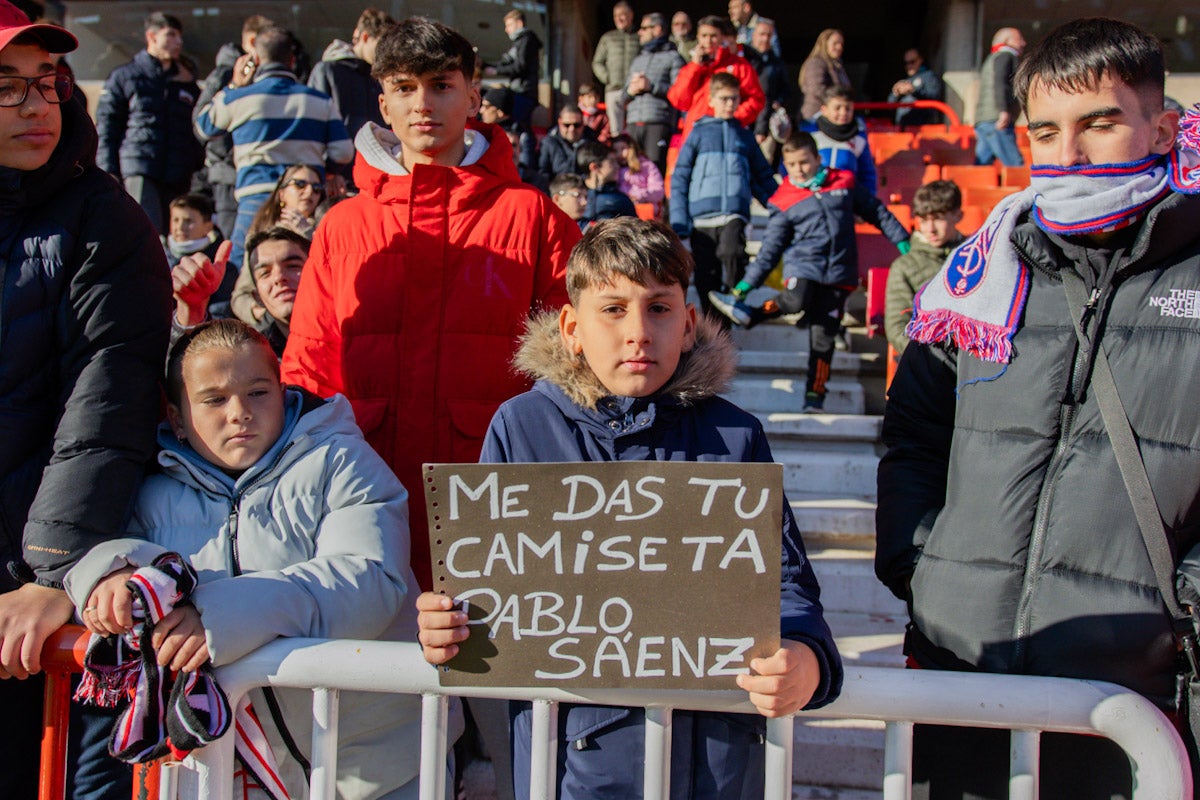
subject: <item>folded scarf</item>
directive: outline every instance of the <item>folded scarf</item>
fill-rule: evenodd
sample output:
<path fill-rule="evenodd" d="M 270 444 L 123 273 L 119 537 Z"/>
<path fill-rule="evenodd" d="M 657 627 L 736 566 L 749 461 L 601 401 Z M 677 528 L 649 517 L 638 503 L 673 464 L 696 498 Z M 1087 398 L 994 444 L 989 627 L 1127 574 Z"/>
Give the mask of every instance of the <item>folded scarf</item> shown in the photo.
<path fill-rule="evenodd" d="M 115 707 L 128 700 L 129 704 L 115 722 L 108 749 L 113 756 L 130 764 L 150 761 L 171 753 L 178 758 L 223 736 L 233 722 L 236 729 L 235 749 L 246 770 L 274 800 L 289 800 L 288 792 L 279 776 L 278 766 L 263 729 L 246 697 L 241 700 L 235 715 L 208 662 L 195 672 L 172 674 L 169 668 L 158 665 L 151 641 L 154 626 L 189 596 L 196 586 L 196 572 L 179 554 L 167 552 L 133 573 L 126 584 L 132 593 L 133 629 L 123 636 L 91 636 L 84 662 L 84 674 L 75 696 L 76 700 L 103 707 Z"/>
<path fill-rule="evenodd" d="M 1031 170 L 1031 187 L 1007 197 L 995 207 L 981 228 L 952 253 L 938 274 L 915 295 L 914 315 L 905 332 L 914 341 L 926 343 L 950 342 L 983 361 L 1007 364 L 1012 358 L 1012 341 L 1029 291 L 1029 273 L 1011 243 L 1011 235 L 1025 211 L 1039 228 L 1064 237 L 1115 231 L 1138 222 L 1148 210 L 1172 192 L 1200 194 L 1200 104 L 1183 116 L 1175 146 L 1166 156 L 1153 155 L 1131 163 L 1062 167 L 1036 164 Z"/>
<path fill-rule="evenodd" d="M 846 142 L 852 140 L 859 132 L 859 124 L 857 118 L 852 118 L 849 122 L 839 125 L 834 123 L 824 116 L 817 116 L 816 125 L 820 132 L 837 142 Z"/>

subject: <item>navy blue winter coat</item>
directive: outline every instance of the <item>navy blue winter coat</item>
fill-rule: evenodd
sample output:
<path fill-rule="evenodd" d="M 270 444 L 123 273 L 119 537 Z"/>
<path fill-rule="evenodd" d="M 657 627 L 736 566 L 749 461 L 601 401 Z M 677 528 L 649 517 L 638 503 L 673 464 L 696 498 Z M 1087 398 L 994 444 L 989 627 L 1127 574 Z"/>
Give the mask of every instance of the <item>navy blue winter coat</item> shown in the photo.
<path fill-rule="evenodd" d="M 192 114 L 200 95 L 200 89 L 194 80 L 178 81 L 178 66 L 166 71 L 158 60 L 142 49 L 129 63 L 115 69 L 106 82 L 97 108 L 97 124 L 100 140 L 97 162 L 102 169 L 119 177 L 144 176 L 186 191 L 193 173 L 203 165 L 203 147 L 193 133 Z"/>
<path fill-rule="evenodd" d="M 889 240 L 896 244 L 909 239 L 909 233 L 881 201 L 856 184 L 853 173 L 843 170 L 831 170 L 817 193 L 785 181 L 769 202 L 770 217 L 760 250 L 754 262 L 747 267 L 744 282 L 759 286 L 782 256 L 784 279 L 798 278 L 829 285 L 855 287 L 859 284 L 858 262 L 854 218 L 856 214 L 880 229 Z"/>
<path fill-rule="evenodd" d="M 728 337 L 703 316 L 696 347 L 682 358 L 679 368 L 663 390 L 647 399 L 609 396 L 584 361 L 569 356 L 559 337 L 556 313 L 533 320 L 515 361 L 516 368 L 538 380 L 532 390 L 503 404 L 491 422 L 483 447 L 481 462 L 660 461 L 773 462 L 762 424 L 753 416 L 716 395 L 733 376 L 737 352 Z M 562 704 L 559 709 L 558 796 L 564 800 L 624 799 L 641 797 L 644 738 L 642 709 Z M 671 796 L 673 800 L 728 799 L 763 797 L 763 716 L 676 711 L 673 720 Z M 839 696 L 843 668 L 819 601 L 819 589 L 789 507 L 785 501 L 781 583 L 781 636 L 811 646 L 821 664 L 821 681 L 807 708 L 821 707 Z M 531 712 L 526 708 L 514 708 L 513 763 L 517 797 L 528 797 Z"/>
<path fill-rule="evenodd" d="M 692 227 L 704 218 L 736 215 L 749 221 L 751 196 L 765 205 L 778 187 L 772 168 L 763 155 L 753 135 L 735 119 L 723 120 L 706 115 L 696 122 L 680 150 L 671 180 L 670 218 L 672 227 L 680 237 L 690 236 Z"/>
<path fill-rule="evenodd" d="M 584 220 L 591 222 L 610 219 L 622 216 L 637 216 L 636 208 L 629 196 L 619 190 L 615 183 L 607 183 L 596 189 L 589 189 L 587 195 L 587 205 L 584 216 Z"/>
<path fill-rule="evenodd" d="M 73 100 L 62 105 L 62 138 L 46 166 L 31 172 L 0 167 L 0 472 L 0 592 L 15 588 L 14 572 L 43 585 L 58 586 L 68 568 L 93 545 L 123 534 L 146 461 L 155 453 L 155 428 L 160 416 L 159 378 L 165 359 L 172 306 L 170 276 L 162 246 L 144 213 L 121 187 L 95 165 L 96 132 L 82 104 Z"/>

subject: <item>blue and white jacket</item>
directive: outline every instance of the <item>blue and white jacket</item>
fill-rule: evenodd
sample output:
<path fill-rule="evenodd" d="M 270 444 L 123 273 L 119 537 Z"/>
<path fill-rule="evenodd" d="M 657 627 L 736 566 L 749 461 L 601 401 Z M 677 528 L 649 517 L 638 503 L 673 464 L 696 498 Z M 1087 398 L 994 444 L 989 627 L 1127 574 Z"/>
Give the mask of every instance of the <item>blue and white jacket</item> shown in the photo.
<path fill-rule="evenodd" d="M 672 227 L 680 237 L 690 236 L 692 227 L 707 218 L 739 217 L 749 220 L 751 197 L 757 199 L 765 205 L 778 186 L 770 165 L 766 160 L 752 134 L 735 119 L 724 120 L 705 115 L 698 120 L 682 146 L 671 179 L 670 219 Z"/>
<path fill-rule="evenodd" d="M 301 163 L 321 169 L 328 164 L 345 164 L 354 160 L 354 147 L 336 106 L 330 97 L 297 81 L 293 73 L 278 63 L 263 64 L 251 83 L 241 88 L 227 88 L 219 92 L 197 114 L 195 125 L 200 138 L 206 140 L 230 133 L 234 147 L 233 157 L 237 172 L 235 195 L 239 200 L 247 196 L 271 191 L 288 166 Z"/>
<path fill-rule="evenodd" d="M 872 195 L 876 194 L 878 181 L 876 164 L 869 145 L 865 124 L 861 118 L 855 118 L 853 131 L 848 135 L 835 131 L 836 126 L 820 116 L 814 121 L 806 124 L 800 129 L 811 133 L 817 145 L 821 163 L 830 169 L 845 170 L 854 173 L 857 185 L 865 189 Z"/>
<path fill-rule="evenodd" d="M 695 347 L 683 356 L 675 374 L 660 392 L 645 398 L 611 396 L 583 360 L 572 357 L 561 342 L 556 314 L 546 314 L 532 321 L 513 365 L 537 381 L 533 389 L 503 404 L 489 426 L 480 461 L 489 463 L 600 461 L 639 461 L 773 462 L 764 430 L 757 418 L 717 396 L 733 377 L 737 354 L 729 337 L 701 314 Z M 559 706 L 558 796 L 564 800 L 623 800 L 642 796 L 643 711 L 639 708 L 563 704 Z M 676 711 L 673 720 L 671 800 L 735 799 L 763 796 L 763 718 L 756 715 Z M 842 690 L 842 664 L 822 611 L 818 586 L 789 506 L 785 500 L 780 592 L 782 638 L 804 642 L 816 653 L 822 676 L 807 708 L 817 708 L 832 702 Z M 513 762 L 516 796 L 529 796 L 531 713 L 527 707 L 513 710 Z"/>

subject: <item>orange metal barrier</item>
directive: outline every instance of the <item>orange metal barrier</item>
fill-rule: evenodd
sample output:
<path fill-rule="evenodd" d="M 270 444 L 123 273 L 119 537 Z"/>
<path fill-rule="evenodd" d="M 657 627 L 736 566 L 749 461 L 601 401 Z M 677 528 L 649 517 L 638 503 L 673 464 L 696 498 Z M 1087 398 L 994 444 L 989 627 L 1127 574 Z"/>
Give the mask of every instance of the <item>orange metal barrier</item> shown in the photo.
<path fill-rule="evenodd" d="M 71 676 L 81 672 L 90 635 L 84 627 L 66 624 L 47 639 L 42 652 L 42 665 L 45 676 L 43 719 L 38 800 L 61 800 L 65 794 L 67 741 L 71 695 Z M 132 799 L 139 800 L 158 797 L 159 771 L 157 762 L 135 765 Z"/>
<path fill-rule="evenodd" d="M 942 113 L 950 126 L 957 127 L 961 125 L 961 120 L 953 108 L 941 101 L 923 100 L 919 100 L 905 103 L 893 102 L 854 102 L 855 111 L 864 110 L 892 110 L 902 108 L 919 108 L 934 109 Z"/>

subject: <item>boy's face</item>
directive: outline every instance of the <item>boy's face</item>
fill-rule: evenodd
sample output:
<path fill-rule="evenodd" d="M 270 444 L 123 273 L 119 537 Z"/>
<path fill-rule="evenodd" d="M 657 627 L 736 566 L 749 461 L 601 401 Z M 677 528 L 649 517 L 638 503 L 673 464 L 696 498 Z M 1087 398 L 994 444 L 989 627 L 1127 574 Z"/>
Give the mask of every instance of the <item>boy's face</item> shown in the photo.
<path fill-rule="evenodd" d="M 47 102 L 37 88 L 29 87 L 24 102 L 16 107 L 0 107 L 0 166 L 27 171 L 38 169 L 46 164 L 58 143 L 61 135 L 61 105 Z M 43 75 L 54 76 L 56 58 L 38 44 L 9 44 L 0 51 L 0 80 L 9 77 L 35 77 Z"/>
<path fill-rule="evenodd" d="M 784 152 L 782 158 L 785 169 L 790 180 L 797 183 L 806 181 L 816 175 L 821 165 L 819 157 L 812 149 L 802 148 L 798 150 Z"/>
<path fill-rule="evenodd" d="M 175 434 L 184 436 L 201 457 L 223 470 L 241 471 L 253 466 L 274 444 L 282 433 L 284 418 L 284 398 L 273 353 L 259 345 L 248 344 L 235 348 L 213 347 L 188 356 L 184 360 L 182 373 L 184 388 L 181 406 L 168 406 L 168 416 Z"/>
<path fill-rule="evenodd" d="M 587 207 L 587 190 L 572 188 L 556 192 L 552 198 L 555 204 L 567 214 L 572 220 L 577 221 L 583 218 Z"/>
<path fill-rule="evenodd" d="M 832 98 L 821 105 L 821 114 L 836 125 L 844 125 L 848 123 L 853 119 L 854 109 L 853 101 L 843 98 Z"/>
<path fill-rule="evenodd" d="M 956 226 L 963 216 L 961 208 L 950 212 L 933 214 L 923 217 L 917 217 L 918 228 L 929 244 L 936 248 L 945 246 L 949 242 L 959 238 Z"/>
<path fill-rule="evenodd" d="M 713 116 L 718 119 L 733 119 L 740 100 L 740 93 L 737 89 L 722 88 L 710 94 L 710 103 L 713 109 Z"/>
<path fill-rule="evenodd" d="M 173 60 L 179 58 L 182 51 L 183 39 L 181 31 L 168 27 L 164 27 L 154 30 L 146 31 L 145 35 L 146 41 L 146 48 L 149 54 L 159 60 Z"/>
<path fill-rule="evenodd" d="M 480 104 L 480 96 L 459 70 L 416 76 L 400 73 L 387 76 L 381 82 L 383 92 L 379 99 L 382 116 L 402 144 L 401 158 L 405 167 L 410 169 L 416 164 L 436 164 L 444 166 L 457 166 L 465 153 L 464 132 L 467 120 L 475 115 Z"/>
<path fill-rule="evenodd" d="M 581 108 L 592 109 L 596 108 L 598 103 L 598 99 L 595 93 L 580 93 L 577 98 L 578 104 Z"/>
<path fill-rule="evenodd" d="M 595 175 L 598 184 L 602 185 L 616 180 L 620 168 L 615 153 L 610 152 L 596 167 Z"/>
<path fill-rule="evenodd" d="M 184 242 L 202 238 L 208 235 L 213 230 L 213 224 L 211 220 L 204 220 L 200 212 L 194 209 L 185 207 L 170 207 L 169 232 L 170 238 L 177 242 Z"/>
<path fill-rule="evenodd" d="M 289 324 L 301 275 L 307 256 L 298 244 L 284 239 L 263 241 L 256 249 L 256 261 L 253 273 L 257 294 L 263 305 L 274 319 Z"/>
<path fill-rule="evenodd" d="M 560 329 L 564 342 L 573 354 L 583 354 L 589 366 L 605 388 L 615 396 L 645 397 L 661 389 L 673 375 L 682 354 L 695 346 L 696 310 L 686 302 L 683 288 L 678 285 L 666 285 L 653 281 L 644 287 L 619 275 L 609 284 L 585 288 L 580 294 L 577 305 L 565 305 L 560 314 Z"/>
<path fill-rule="evenodd" d="M 1105 74 L 1095 90 L 1071 93 L 1035 81 L 1030 88 L 1027 105 L 1032 163 L 1062 166 L 1125 163 L 1142 159 L 1151 154 L 1166 154 L 1173 147 L 1178 121 L 1177 112 L 1146 108 L 1158 99 L 1149 97 L 1109 74 Z"/>

